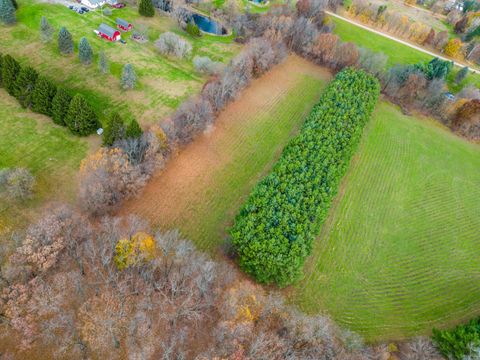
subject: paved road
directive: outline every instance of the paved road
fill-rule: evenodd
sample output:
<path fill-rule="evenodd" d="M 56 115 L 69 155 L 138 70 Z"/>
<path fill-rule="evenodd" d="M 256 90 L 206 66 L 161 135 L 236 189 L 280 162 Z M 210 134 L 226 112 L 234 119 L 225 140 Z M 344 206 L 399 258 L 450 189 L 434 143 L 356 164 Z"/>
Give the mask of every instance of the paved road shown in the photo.
<path fill-rule="evenodd" d="M 326 13 L 334 17 L 341 19 L 350 23 L 357 26 L 372 32 L 400 43 L 432 56 L 437 57 L 443 60 L 451 61 L 452 60 L 442 56 L 418 46 L 412 44 L 387 34 L 364 25 L 350 19 L 331 12 L 326 10 Z M 461 67 L 468 66 L 470 71 L 476 73 L 480 73 L 480 70 L 472 69 L 470 65 L 454 61 L 454 65 Z"/>

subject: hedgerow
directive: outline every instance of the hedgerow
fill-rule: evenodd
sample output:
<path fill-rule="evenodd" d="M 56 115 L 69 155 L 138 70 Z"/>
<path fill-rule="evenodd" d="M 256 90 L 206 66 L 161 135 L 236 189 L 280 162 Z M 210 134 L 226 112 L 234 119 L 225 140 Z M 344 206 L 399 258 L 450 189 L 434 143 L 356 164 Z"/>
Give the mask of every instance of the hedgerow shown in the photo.
<path fill-rule="evenodd" d="M 362 71 L 356 71 L 350 68 L 338 73 L 306 120 L 299 135 L 290 141 L 269 175 L 259 182 L 236 218 L 230 233 L 233 245 L 238 253 L 241 268 L 262 283 L 275 283 L 282 287 L 290 284 L 300 277 L 305 259 L 310 254 L 314 237 L 318 234 L 320 225 L 324 220 L 342 177 L 361 137 L 362 131 L 372 112 L 379 94 L 378 80 Z"/>

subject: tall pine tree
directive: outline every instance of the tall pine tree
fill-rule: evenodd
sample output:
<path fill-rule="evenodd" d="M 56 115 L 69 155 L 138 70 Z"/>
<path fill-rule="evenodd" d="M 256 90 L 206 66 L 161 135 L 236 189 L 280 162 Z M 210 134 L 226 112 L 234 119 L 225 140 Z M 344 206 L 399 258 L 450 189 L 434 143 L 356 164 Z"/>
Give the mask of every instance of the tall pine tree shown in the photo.
<path fill-rule="evenodd" d="M 40 29 L 40 35 L 42 42 L 47 43 L 52 41 L 54 32 L 55 31 L 53 27 L 48 21 L 45 16 L 42 16 L 41 20 Z"/>
<path fill-rule="evenodd" d="M 59 125 L 64 126 L 66 125 L 65 120 L 71 103 L 72 97 L 68 91 L 64 88 L 58 88 L 57 92 L 55 96 L 52 101 L 52 116 L 53 122 Z"/>
<path fill-rule="evenodd" d="M 153 17 L 155 13 L 155 11 L 152 0 L 140 0 L 139 9 L 139 14 L 146 17 Z"/>
<path fill-rule="evenodd" d="M 74 50 L 74 46 L 72 37 L 68 30 L 64 27 L 62 27 L 59 32 L 58 37 L 58 47 L 61 54 L 67 55 L 72 54 Z"/>
<path fill-rule="evenodd" d="M 14 91 L 16 79 L 20 71 L 20 66 L 18 62 L 14 58 L 9 55 L 4 55 L 2 63 L 2 85 L 10 95 L 14 96 Z"/>
<path fill-rule="evenodd" d="M 124 123 L 120 116 L 117 112 L 113 112 L 107 119 L 105 123 L 103 135 L 103 143 L 105 146 L 109 146 L 113 145 L 115 141 L 119 140 L 124 139 L 126 135 L 126 131 Z"/>
<path fill-rule="evenodd" d="M 32 107 L 33 111 L 49 116 L 53 115 L 52 114 L 52 102 L 57 90 L 56 85 L 48 79 L 42 76 L 39 76 L 34 89 L 32 96 Z"/>
<path fill-rule="evenodd" d="M 132 65 L 130 64 L 126 64 L 123 69 L 122 73 L 121 82 L 121 87 L 126 90 L 128 89 L 132 89 L 135 87 L 136 83 L 136 78 L 137 80 L 136 74 Z"/>
<path fill-rule="evenodd" d="M 3 54 L 0 53 L 0 87 L 3 87 L 2 73 L 3 61 Z"/>
<path fill-rule="evenodd" d="M 70 104 L 69 110 L 65 119 L 66 125 L 73 133 L 81 136 L 85 136 L 95 132 L 98 126 L 98 120 L 96 114 L 83 96 L 77 93 L 73 98 Z"/>
<path fill-rule="evenodd" d="M 86 65 L 90 65 L 92 62 L 93 56 L 93 52 L 91 47 L 88 41 L 84 36 L 80 40 L 78 48 L 79 54 L 79 59 L 82 64 Z"/>
<path fill-rule="evenodd" d="M 1 22 L 6 25 L 10 25 L 16 23 L 15 7 L 11 0 L 0 0 L 0 22 Z"/>
<path fill-rule="evenodd" d="M 132 119 L 128 125 L 126 131 L 126 138 L 137 138 L 141 136 L 143 132 L 140 126 L 136 120 L 134 119 Z"/>
<path fill-rule="evenodd" d="M 22 107 L 26 108 L 30 108 L 32 105 L 32 96 L 38 76 L 38 74 L 34 68 L 28 66 L 21 69 L 16 79 L 14 89 L 14 95 L 20 103 Z"/>
<path fill-rule="evenodd" d="M 460 84 L 465 78 L 467 75 L 469 71 L 469 68 L 466 66 L 465 66 L 456 74 L 455 81 L 456 84 Z"/>

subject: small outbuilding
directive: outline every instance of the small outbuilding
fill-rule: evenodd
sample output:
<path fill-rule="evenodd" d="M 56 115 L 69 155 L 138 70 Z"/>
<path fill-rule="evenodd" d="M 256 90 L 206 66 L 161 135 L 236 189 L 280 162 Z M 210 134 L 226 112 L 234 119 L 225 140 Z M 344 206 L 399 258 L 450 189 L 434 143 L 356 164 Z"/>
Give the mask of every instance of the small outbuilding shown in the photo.
<path fill-rule="evenodd" d="M 117 28 L 123 31 L 128 31 L 132 29 L 132 24 L 127 21 L 120 18 L 117 18 L 116 20 Z"/>
<path fill-rule="evenodd" d="M 101 37 L 113 42 L 113 41 L 117 41 L 120 40 L 121 36 L 121 32 L 103 23 L 99 26 L 98 31 L 98 35 Z"/>

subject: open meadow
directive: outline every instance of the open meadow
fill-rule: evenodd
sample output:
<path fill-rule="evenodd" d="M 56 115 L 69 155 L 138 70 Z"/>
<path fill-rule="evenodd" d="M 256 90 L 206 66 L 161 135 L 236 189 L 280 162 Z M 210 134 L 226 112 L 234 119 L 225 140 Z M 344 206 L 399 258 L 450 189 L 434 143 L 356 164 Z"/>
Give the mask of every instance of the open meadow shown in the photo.
<path fill-rule="evenodd" d="M 240 46 L 233 43 L 231 38 L 219 38 L 207 35 L 200 38 L 194 38 L 181 30 L 170 17 L 158 15 L 153 18 L 140 17 L 136 9 L 129 7 L 121 9 L 112 9 L 112 16 L 105 16 L 100 9 L 80 15 L 69 9 L 65 5 L 44 3 L 28 0 L 20 0 L 17 15 L 18 24 L 13 27 L 4 28 L 0 34 L 1 52 L 10 54 L 20 60 L 22 64 L 30 65 L 59 83 L 85 95 L 101 117 L 114 108 L 119 111 L 124 117 L 133 116 L 142 124 L 146 125 L 154 123 L 170 113 L 184 100 L 199 91 L 206 80 L 206 76 L 196 72 L 192 63 L 192 56 L 209 56 L 213 61 L 227 62 L 239 51 Z M 94 32 L 102 22 L 114 27 L 117 16 L 123 18 L 137 26 L 143 26 L 147 31 L 149 42 L 142 44 L 130 39 L 131 32 L 122 34 L 127 43 L 111 43 L 98 37 Z M 78 59 L 77 47 L 73 56 L 62 56 L 58 50 L 56 36 L 63 25 L 71 32 L 76 47 L 81 37 L 85 36 L 93 48 L 95 64 L 88 67 L 81 65 Z M 167 31 L 177 32 L 191 43 L 193 50 L 191 56 L 182 60 L 163 56 L 155 48 L 154 43 L 160 34 Z M 123 66 L 127 63 L 132 63 L 139 78 L 136 89 L 127 93 L 120 88 L 120 77 Z M 42 43 L 40 39 L 40 22 L 43 15 L 56 29 L 53 41 L 47 44 Z M 104 51 L 110 64 L 110 74 L 102 75 L 96 64 L 99 51 Z"/>
<path fill-rule="evenodd" d="M 99 146 L 99 142 L 93 138 L 83 139 L 74 136 L 65 128 L 56 125 L 47 117 L 22 109 L 15 99 L 11 97 L 2 89 L 0 95 L 0 168 L 25 167 L 37 178 L 33 198 L 25 201 L 11 201 L 0 198 L 0 234 L 22 227 L 36 218 L 37 210 L 47 201 L 63 201 L 70 202 L 75 198 L 76 186 L 76 177 L 81 161 L 87 154 L 89 150 Z"/>
<path fill-rule="evenodd" d="M 328 72 L 296 56 L 290 56 L 286 61 L 253 83 L 241 96 L 222 113 L 211 131 L 201 136 L 183 150 L 167 164 L 166 168 L 150 181 L 139 198 L 129 202 L 123 208 L 124 213 L 135 213 L 149 219 L 152 223 L 165 229 L 174 228 L 180 229 L 183 235 L 194 241 L 198 248 L 214 253 L 224 241 L 226 231 L 244 200 L 261 176 L 266 174 L 286 143 L 302 122 L 304 117 L 318 99 L 330 76 Z"/>
<path fill-rule="evenodd" d="M 480 254 L 480 202 L 480 146 L 466 142 L 431 120 L 402 115 L 397 108 L 385 102 L 380 102 L 366 130 L 361 144 L 344 179 L 341 189 L 318 238 L 307 266 L 305 279 L 295 289 L 293 299 L 305 312 L 314 313 L 326 310 L 340 323 L 358 332 L 368 340 L 402 339 L 420 333 L 428 333 L 432 328 L 466 320 L 479 313 L 480 293 L 478 286 L 478 258 Z"/>

